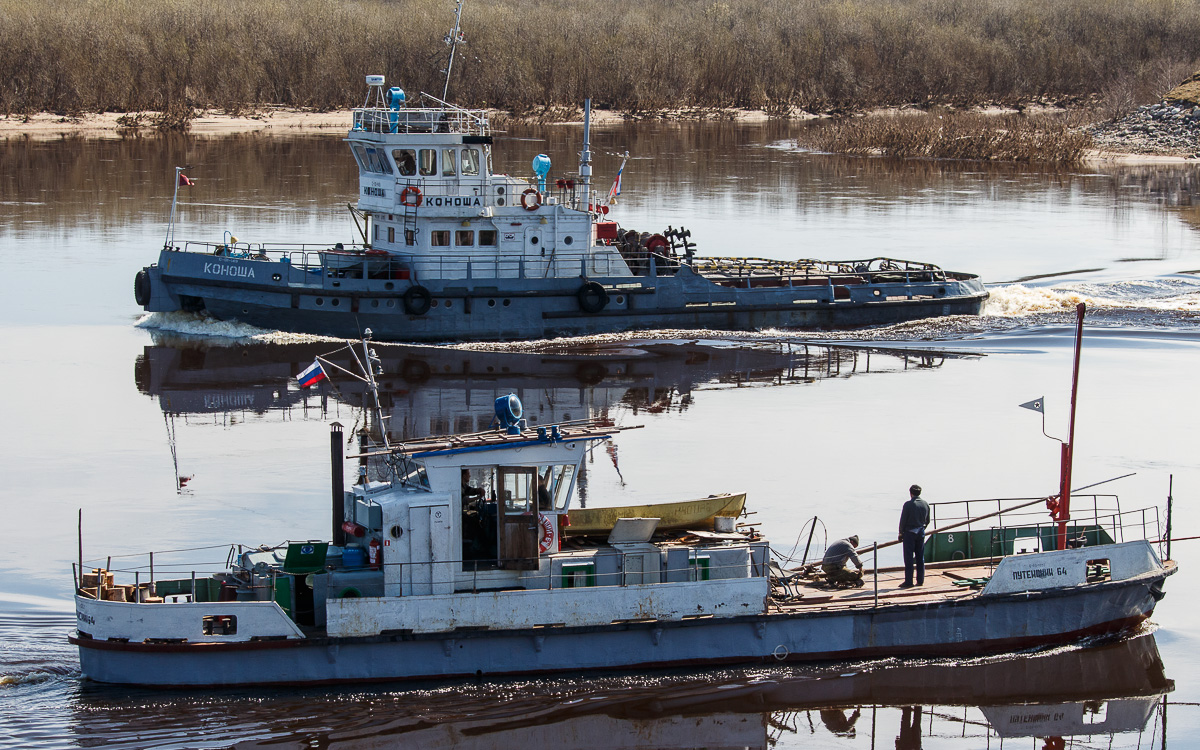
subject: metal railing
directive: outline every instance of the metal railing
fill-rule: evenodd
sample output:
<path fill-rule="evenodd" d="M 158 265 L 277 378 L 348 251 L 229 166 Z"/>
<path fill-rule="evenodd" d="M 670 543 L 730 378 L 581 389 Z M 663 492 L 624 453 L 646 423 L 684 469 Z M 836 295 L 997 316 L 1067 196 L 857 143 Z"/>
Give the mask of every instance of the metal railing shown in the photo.
<path fill-rule="evenodd" d="M 689 561 L 684 567 L 669 567 L 665 562 L 643 567 L 629 564 L 635 559 L 641 563 L 663 557 L 655 551 L 629 552 L 606 550 L 605 557 L 616 558 L 616 570 L 600 569 L 595 556 L 578 558 L 512 558 L 418 562 L 387 562 L 346 566 L 337 556 L 324 567 L 330 575 L 378 572 L 380 590 L 386 580 L 399 581 L 405 595 L 420 595 L 420 590 L 448 584 L 457 595 L 512 587 L 512 578 L 503 574 L 516 572 L 524 590 L 553 590 L 565 588 L 601 587 L 767 577 L 769 553 L 766 542 L 748 542 L 747 558 L 725 565 L 708 564 L 708 551 L 737 549 L 728 547 L 690 548 Z M 279 580 L 289 576 L 278 563 L 248 568 L 240 563 L 245 552 L 283 552 L 288 544 L 266 549 L 235 545 L 148 552 L 82 561 L 114 579 L 97 587 L 81 585 L 85 582 L 76 570 L 77 591 L 86 596 L 104 600 L 106 591 L 123 588 L 129 593 L 123 601 L 151 604 L 170 597 L 187 601 L 218 601 L 221 587 L 235 589 L 239 601 L 272 599 Z M 228 550 L 224 562 L 198 560 L 194 553 L 219 549 Z M 466 574 L 472 576 L 470 589 L 461 588 Z M 126 561 L 113 568 L 113 560 Z M 204 590 L 204 597 L 196 599 L 199 590 Z M 591 571 L 575 566 L 593 566 Z M 132 576 L 132 585 L 125 582 Z"/>
<path fill-rule="evenodd" d="M 943 282 L 947 280 L 947 274 L 934 264 L 882 257 L 859 260 L 831 261 L 804 259 L 789 261 L 753 257 L 739 258 L 719 258 L 697 257 L 692 264 L 697 272 L 709 277 L 722 277 L 732 282 L 752 285 L 756 282 L 785 281 L 790 285 L 806 285 L 806 281 L 833 285 L 894 283 L 901 284 Z"/>
<path fill-rule="evenodd" d="M 1041 498 L 1000 498 L 931 504 L 930 529 L 944 528 L 959 522 L 966 522 L 956 530 L 931 535 L 926 544 L 935 560 L 939 559 L 938 545 L 955 542 L 952 535 L 965 534 L 963 557 L 993 559 L 1008 554 L 1007 549 L 1021 539 L 1038 540 L 1038 549 L 1053 548 L 1042 543 L 1057 536 L 1059 523 L 1049 518 L 1046 508 L 1038 502 Z M 1081 547 L 1143 539 L 1158 544 L 1161 557 L 1164 543 L 1164 525 L 1157 506 L 1122 512 L 1119 497 L 1114 494 L 1081 494 L 1072 496 L 1071 518 L 1067 523 L 1071 541 Z M 975 540 L 981 534 L 986 536 L 985 549 L 976 549 Z M 1032 502 L 1036 504 L 1013 510 L 1005 509 Z"/>
<path fill-rule="evenodd" d="M 353 110 L 352 130 L 376 133 L 446 133 L 485 136 L 491 133 L 486 110 L 467 110 L 447 104 L 439 107 L 390 109 L 386 108 L 357 108 Z"/>

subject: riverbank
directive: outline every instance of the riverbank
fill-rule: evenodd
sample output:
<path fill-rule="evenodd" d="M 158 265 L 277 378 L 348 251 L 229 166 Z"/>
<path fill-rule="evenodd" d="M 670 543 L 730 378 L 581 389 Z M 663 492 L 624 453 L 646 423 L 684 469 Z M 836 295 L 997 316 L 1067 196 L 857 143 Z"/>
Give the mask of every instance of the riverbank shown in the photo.
<path fill-rule="evenodd" d="M 312 111 L 280 107 L 265 107 L 248 114 L 235 115 L 220 111 L 203 112 L 190 121 L 186 131 L 194 135 L 213 136 L 256 133 L 282 135 L 321 133 L 346 129 L 352 120 L 351 110 Z M 155 134 L 160 131 L 154 124 L 160 112 L 128 113 L 107 112 L 70 117 L 47 113 L 25 116 L 0 117 L 0 140 L 13 138 L 54 139 L 65 137 L 108 138 Z M 765 110 L 707 109 L 672 110 L 633 117 L 619 111 L 597 109 L 592 111 L 593 125 L 611 125 L 631 119 L 655 119 L 685 121 L 708 120 L 747 122 L 761 122 L 769 119 Z M 492 111 L 493 124 L 500 126 L 514 120 L 561 124 L 582 123 L 582 111 L 564 108 L 552 108 L 521 115 Z M 791 119 L 811 119 L 814 115 L 800 113 Z"/>
<path fill-rule="evenodd" d="M 281 136 L 337 133 L 346 129 L 352 117 L 349 109 L 319 112 L 280 107 L 260 107 L 251 113 L 235 115 L 220 111 L 202 112 L 189 122 L 188 134 L 211 137 L 246 134 Z M 119 138 L 153 136 L 161 132 L 153 125 L 159 113 L 150 112 L 133 114 L 109 112 L 70 117 L 49 113 L 26 116 L 0 117 L 0 140 L 20 139 L 53 140 L 64 138 Z M 1155 123 L 1146 116 L 1145 129 L 1115 127 L 1110 123 L 1098 123 L 1087 127 L 1093 137 L 1093 145 L 1082 150 L 1081 163 L 1172 163 L 1198 159 L 1200 146 L 1171 147 L 1165 141 L 1157 148 L 1146 146 Z M 704 108 L 678 110 L 632 115 L 615 110 L 593 109 L 593 124 L 599 127 L 610 126 L 631 120 L 762 122 L 779 118 L 762 110 Z M 499 127 L 516 120 L 570 125 L 582 123 L 581 112 L 563 108 L 552 108 L 519 116 L 497 110 L 492 113 L 493 122 Z M 887 108 L 875 110 L 860 118 L 853 118 L 848 122 L 866 122 L 888 119 L 906 110 Z M 826 116 L 795 110 L 786 119 L 792 121 L 823 120 Z M 851 153 L 872 154 L 871 147 L 845 151 L 829 141 L 829 150 Z M 991 109 L 980 112 L 1001 117 L 1015 113 L 1015 109 Z M 1140 117 L 1150 107 L 1143 107 L 1130 117 Z"/>

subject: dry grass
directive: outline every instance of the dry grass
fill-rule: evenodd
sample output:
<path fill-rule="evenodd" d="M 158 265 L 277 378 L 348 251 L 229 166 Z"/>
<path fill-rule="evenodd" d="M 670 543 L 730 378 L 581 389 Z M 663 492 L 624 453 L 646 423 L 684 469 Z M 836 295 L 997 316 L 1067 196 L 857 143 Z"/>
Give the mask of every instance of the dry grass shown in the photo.
<path fill-rule="evenodd" d="M 946 111 L 847 118 L 823 122 L 805 129 L 798 138 L 799 144 L 827 152 L 905 158 L 933 158 L 1068 165 L 1079 162 L 1092 144 L 1092 138 L 1062 115 L 997 115 Z"/>
<path fill-rule="evenodd" d="M 814 111 L 845 110 L 884 104 L 966 104 L 1112 95 L 1113 99 L 1150 97 L 1163 70 L 1195 69 L 1200 28 L 1200 3 L 1165 0 L 627 0 L 585 3 L 574 0 L 471 0 L 463 18 L 468 44 L 455 66 L 454 100 L 522 112 L 545 106 L 575 106 L 587 95 L 599 106 L 639 113 L 686 107 L 753 107 L 781 116 L 793 107 Z M 172 110 L 223 108 L 235 111 L 261 103 L 327 109 L 361 102 L 364 74 L 381 72 L 410 91 L 441 92 L 446 49 L 441 41 L 451 22 L 452 4 L 443 0 L 0 0 L 0 113 Z"/>

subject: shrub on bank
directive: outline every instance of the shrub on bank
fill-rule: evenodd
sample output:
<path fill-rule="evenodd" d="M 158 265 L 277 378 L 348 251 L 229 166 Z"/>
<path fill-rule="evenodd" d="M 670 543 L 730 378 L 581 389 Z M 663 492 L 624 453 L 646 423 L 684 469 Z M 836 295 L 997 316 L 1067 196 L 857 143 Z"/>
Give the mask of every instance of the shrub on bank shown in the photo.
<path fill-rule="evenodd" d="M 990 114 L 937 111 L 880 116 L 845 118 L 818 123 L 804 129 L 798 139 L 799 145 L 834 153 L 886 156 L 900 158 L 935 158 L 1056 164 L 1065 165 L 1079 162 L 1092 145 L 1091 135 L 1072 123 L 1065 115 Z"/>
<path fill-rule="evenodd" d="M 468 42 L 455 66 L 450 96 L 459 103 L 520 111 L 542 105 L 575 105 L 589 95 L 600 105 L 637 113 L 677 107 L 737 106 L 783 111 L 793 106 L 811 110 L 858 108 L 880 104 L 1012 102 L 1040 98 L 1086 97 L 1100 93 L 1156 97 L 1196 67 L 1195 39 L 1200 37 L 1200 4 L 1139 0 L 634 0 L 582 3 L 577 0 L 470 0 L 462 18 Z M 440 93 L 447 49 L 442 40 L 452 21 L 452 4 L 443 0 L 13 0 L 0 0 L 0 111 L 7 113 L 159 110 L 190 107 L 240 110 L 262 103 L 327 109 L 361 102 L 364 74 L 381 72 L 410 92 Z M 1164 72 L 1183 74 L 1161 83 Z"/>

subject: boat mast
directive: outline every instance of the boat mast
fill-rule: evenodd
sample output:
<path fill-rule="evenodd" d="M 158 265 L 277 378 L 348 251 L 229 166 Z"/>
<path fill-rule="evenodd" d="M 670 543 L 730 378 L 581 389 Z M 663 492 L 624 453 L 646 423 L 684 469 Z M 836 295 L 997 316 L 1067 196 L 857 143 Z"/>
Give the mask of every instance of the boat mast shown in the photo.
<path fill-rule="evenodd" d="M 1076 308 L 1077 316 L 1075 338 L 1073 376 L 1072 381 L 1068 435 L 1067 441 L 1061 445 L 1060 492 L 1057 502 L 1052 510 L 1053 517 L 1058 523 L 1058 536 L 1056 548 L 1060 550 L 1066 549 L 1067 539 L 1067 524 L 1070 520 L 1071 481 L 1072 477 L 1074 439 L 1078 385 L 1080 369 L 1083 324 L 1086 308 L 1085 304 L 1079 303 Z"/>
<path fill-rule="evenodd" d="M 180 184 L 180 176 L 184 168 L 176 166 L 174 169 L 174 191 L 172 201 L 170 217 L 164 243 L 164 249 L 169 249 L 173 243 L 178 191 Z"/>
<path fill-rule="evenodd" d="M 589 203 L 590 195 L 590 186 L 592 170 L 591 162 L 590 137 L 591 98 L 585 99 L 583 148 L 581 155 L 579 171 L 581 182 L 580 198 L 582 207 L 591 212 L 592 208 Z"/>
<path fill-rule="evenodd" d="M 380 367 L 380 359 L 373 349 L 368 349 L 368 342 L 371 337 L 371 331 L 368 327 L 364 333 L 361 343 L 363 355 L 363 370 L 370 394 L 373 399 L 375 418 L 380 430 L 381 436 L 385 450 L 391 451 L 388 436 L 388 430 L 383 417 L 377 382 L 375 378 L 376 368 Z"/>
<path fill-rule="evenodd" d="M 453 29 L 446 37 L 444 41 L 449 45 L 451 49 L 446 70 L 446 78 L 442 98 L 443 102 L 447 101 L 452 68 L 458 44 L 466 42 L 460 30 L 461 13 L 464 0 L 457 0 L 455 16 L 455 23 Z"/>

